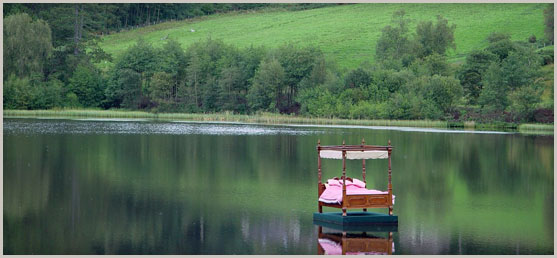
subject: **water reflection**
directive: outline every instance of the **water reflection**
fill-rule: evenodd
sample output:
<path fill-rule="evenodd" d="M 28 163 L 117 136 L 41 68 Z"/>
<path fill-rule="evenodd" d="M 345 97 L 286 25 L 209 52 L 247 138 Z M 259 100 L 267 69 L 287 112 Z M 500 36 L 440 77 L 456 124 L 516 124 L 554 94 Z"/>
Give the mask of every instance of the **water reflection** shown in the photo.
<path fill-rule="evenodd" d="M 16 119 L 5 119 L 3 137 L 3 234 L 5 254 L 315 254 L 318 236 L 311 216 L 317 209 L 317 167 L 315 145 L 319 138 L 323 144 L 357 143 L 364 137 L 368 143 L 386 143 L 390 138 L 396 148 L 393 154 L 393 189 L 397 199 L 394 211 L 401 223 L 393 238 L 398 254 L 553 254 L 554 194 L 554 153 L 552 136 L 525 136 L 517 134 L 467 134 L 331 128 L 305 128 L 224 124 L 185 124 L 123 121 L 118 122 Z M 375 189 L 387 189 L 386 161 L 378 161 L 367 165 L 366 181 Z M 333 161 L 324 165 L 323 178 L 338 176 L 343 164 Z M 347 176 L 361 176 L 361 162 L 347 162 Z M 387 240 L 386 232 L 371 234 Z"/>
<path fill-rule="evenodd" d="M 138 120 L 114 120 L 92 119 L 62 120 L 64 121 L 43 119 L 30 123 L 25 120 L 15 120 L 8 123 L 4 123 L 4 133 L 29 133 L 52 134 L 146 134 L 150 135 L 157 134 L 180 135 L 269 135 L 278 135 L 282 134 L 293 135 L 305 135 L 323 132 L 320 130 L 296 129 L 285 126 L 273 126 L 252 124 L 232 123 L 205 123 L 195 122 L 158 122 Z"/>
<path fill-rule="evenodd" d="M 322 255 L 392 255 L 395 251 L 395 245 L 393 241 L 393 232 L 391 231 L 386 232 L 374 231 L 349 232 L 345 231 L 338 231 L 322 226 L 318 226 L 318 235 L 317 254 Z M 396 231 L 396 226 L 388 228 Z"/>

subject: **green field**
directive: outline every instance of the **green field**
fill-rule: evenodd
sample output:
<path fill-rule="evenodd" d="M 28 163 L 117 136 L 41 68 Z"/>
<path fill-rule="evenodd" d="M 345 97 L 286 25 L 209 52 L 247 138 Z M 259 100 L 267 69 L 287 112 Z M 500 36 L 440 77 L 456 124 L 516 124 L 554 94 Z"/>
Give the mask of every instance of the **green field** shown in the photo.
<path fill-rule="evenodd" d="M 485 39 L 493 31 L 510 33 L 513 40 L 526 40 L 531 34 L 540 39 L 544 38 L 543 10 L 546 4 L 538 3 L 536 4 L 365 4 L 343 5 L 300 11 L 288 11 L 280 9 L 273 9 L 236 13 L 218 14 L 196 19 L 173 22 L 168 22 L 105 36 L 101 46 L 106 51 L 116 57 L 142 37 L 155 46 L 159 46 L 166 42 L 162 39 L 166 36 L 177 41 L 184 47 L 201 40 L 211 37 L 239 47 L 258 46 L 276 47 L 289 42 L 302 45 L 314 45 L 320 47 L 328 58 L 335 59 L 340 67 L 349 69 L 357 67 L 364 61 L 373 62 L 376 42 L 383 27 L 390 23 L 392 12 L 403 8 L 412 22 L 411 26 L 413 31 L 417 22 L 424 20 L 434 20 L 438 13 L 448 19 L 450 24 L 456 24 L 455 38 L 457 50 L 450 50 L 448 54 L 451 62 L 461 61 L 470 50 L 486 47 L 487 43 Z M 110 62 L 102 65 L 109 66 Z"/>

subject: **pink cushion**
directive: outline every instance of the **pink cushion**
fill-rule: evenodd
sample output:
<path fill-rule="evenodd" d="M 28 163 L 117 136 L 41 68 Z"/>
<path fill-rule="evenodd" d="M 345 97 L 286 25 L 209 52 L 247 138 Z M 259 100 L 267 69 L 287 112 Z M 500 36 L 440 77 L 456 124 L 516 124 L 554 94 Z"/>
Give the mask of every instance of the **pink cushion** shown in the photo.
<path fill-rule="evenodd" d="M 342 185 L 342 181 L 335 179 L 328 179 L 327 184 L 330 186 L 340 186 Z"/>
<path fill-rule="evenodd" d="M 362 181 L 358 179 L 353 178 L 352 181 L 348 180 L 346 180 L 346 185 L 349 186 L 353 185 L 354 186 L 361 188 L 365 188 L 365 186 L 366 184 Z M 343 181 L 342 180 L 332 179 L 328 179 L 327 184 L 330 186 L 342 186 Z"/>
<path fill-rule="evenodd" d="M 320 238 L 319 237 L 318 242 L 321 246 L 323 249 L 325 254 L 330 255 L 342 255 L 342 246 L 339 244 L 331 240 L 324 238 Z"/>
<path fill-rule="evenodd" d="M 347 181 L 346 185 L 348 186 L 353 185 L 361 188 L 365 188 L 365 183 L 362 181 L 355 178 L 351 179 L 354 181 L 351 182 Z"/>
<path fill-rule="evenodd" d="M 342 180 L 330 179 L 328 181 L 328 185 L 321 195 L 319 201 L 327 203 L 336 203 L 340 204 L 342 201 Z M 372 194 L 388 194 L 388 191 L 380 191 L 372 189 L 370 190 L 365 188 L 365 183 L 357 179 L 353 179 L 353 182 L 346 180 L 346 185 L 347 195 Z M 392 195 L 392 202 L 394 205 L 395 199 L 395 195 Z"/>

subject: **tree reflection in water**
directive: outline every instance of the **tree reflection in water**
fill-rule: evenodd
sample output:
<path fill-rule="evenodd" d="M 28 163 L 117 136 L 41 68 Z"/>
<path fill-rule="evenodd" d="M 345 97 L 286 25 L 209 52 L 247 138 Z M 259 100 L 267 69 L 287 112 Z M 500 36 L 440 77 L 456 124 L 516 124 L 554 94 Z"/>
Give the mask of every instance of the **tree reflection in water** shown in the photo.
<path fill-rule="evenodd" d="M 316 143 L 319 138 L 322 144 L 357 143 L 364 137 L 369 144 L 391 141 L 397 150 L 393 155 L 392 183 L 396 200 L 394 211 L 401 223 L 393 239 L 397 254 L 522 254 L 553 254 L 554 164 L 553 136 L 418 132 L 341 128 L 299 128 L 275 126 L 193 124 L 149 122 L 115 122 L 25 119 L 4 119 L 3 144 L 3 198 L 4 254 L 315 254 L 316 233 L 311 214 L 317 211 L 317 184 Z M 387 189 L 386 160 L 366 164 L 366 181 L 373 189 Z M 337 177 L 343 165 L 335 160 L 323 165 L 323 178 Z M 347 162 L 347 177 L 361 177 L 361 162 Z"/>

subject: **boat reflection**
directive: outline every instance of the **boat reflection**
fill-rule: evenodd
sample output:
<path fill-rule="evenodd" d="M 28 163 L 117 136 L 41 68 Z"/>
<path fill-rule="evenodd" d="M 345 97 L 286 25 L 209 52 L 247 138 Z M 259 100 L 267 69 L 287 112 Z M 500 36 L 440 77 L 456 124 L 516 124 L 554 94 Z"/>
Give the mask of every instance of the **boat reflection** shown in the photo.
<path fill-rule="evenodd" d="M 386 231 L 382 230 L 374 231 L 368 231 L 368 229 L 344 231 L 336 230 L 318 225 L 318 249 L 317 253 L 320 255 L 359 255 L 363 254 L 368 255 L 391 255 L 395 250 L 393 239 L 393 232 L 397 232 L 397 226 L 388 227 Z"/>

